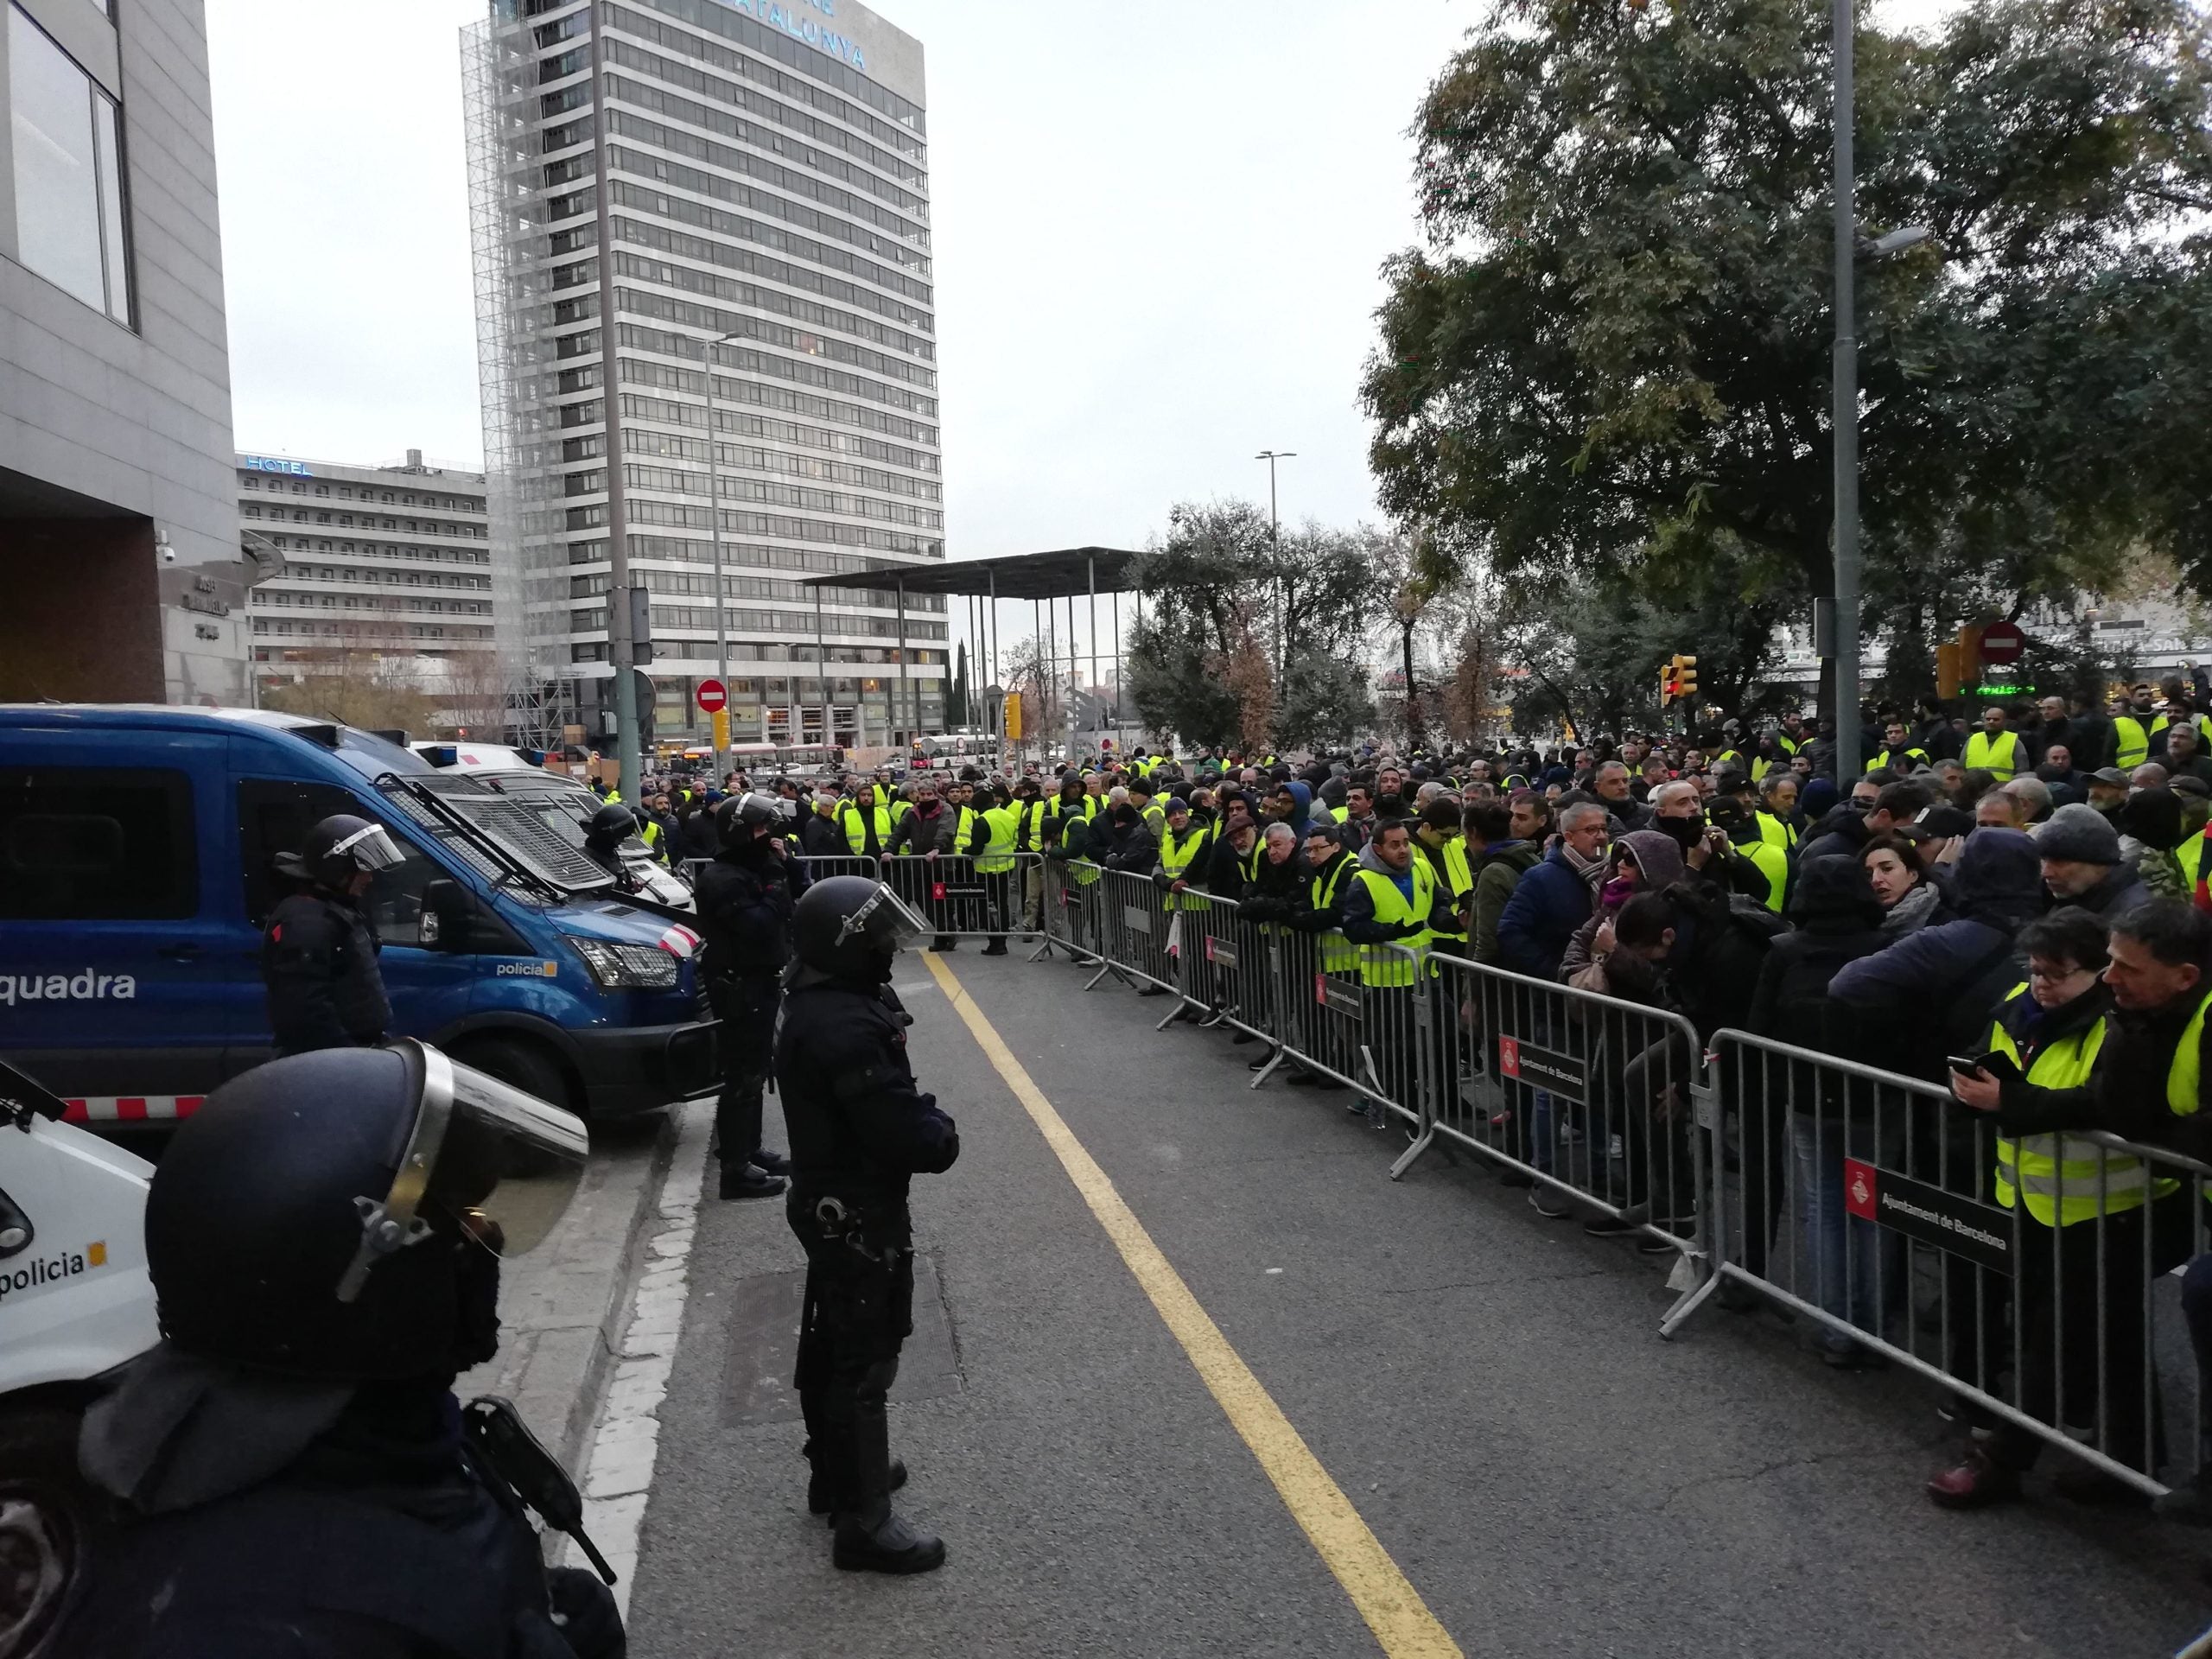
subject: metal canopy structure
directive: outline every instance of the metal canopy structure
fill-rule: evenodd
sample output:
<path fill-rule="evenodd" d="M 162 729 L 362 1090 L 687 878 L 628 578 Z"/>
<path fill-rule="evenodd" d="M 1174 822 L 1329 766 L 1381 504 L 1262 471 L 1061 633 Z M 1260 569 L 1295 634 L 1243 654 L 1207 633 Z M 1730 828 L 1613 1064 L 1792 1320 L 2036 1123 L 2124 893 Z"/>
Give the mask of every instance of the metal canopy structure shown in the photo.
<path fill-rule="evenodd" d="M 1025 601 L 1051 601 L 1135 590 L 1136 552 L 1101 547 L 1083 548 L 926 565 L 894 565 L 863 572 L 806 579 L 804 585 Z"/>
<path fill-rule="evenodd" d="M 1112 662 L 1111 709 L 1116 725 L 1123 719 L 1119 598 L 1123 592 L 1138 592 L 1137 571 L 1141 555 L 1132 550 L 1092 546 L 958 562 L 887 565 L 867 570 L 803 579 L 816 593 L 817 671 L 827 682 L 827 653 L 823 637 L 822 589 L 833 588 L 888 591 L 898 595 L 898 677 L 893 684 L 893 718 L 896 722 L 898 690 L 911 684 L 904 604 L 907 594 L 963 596 L 969 606 L 967 633 L 991 688 L 999 684 L 999 604 L 1007 601 L 1031 603 L 1043 678 L 1057 693 L 1065 681 L 1065 724 L 1072 734 L 1074 712 L 1083 691 L 1079 665 L 1087 662 L 1092 691 L 1098 686 L 1101 659 Z M 1099 649 L 1097 601 L 1102 594 L 1111 599 L 1112 649 L 1104 654 Z M 1089 651 L 1078 651 L 1076 601 L 1089 601 Z M 1065 601 L 1065 637 L 1060 637 L 1058 605 Z M 995 728 L 999 710 L 992 707 L 986 722 Z M 918 713 L 918 687 L 911 693 Z"/>

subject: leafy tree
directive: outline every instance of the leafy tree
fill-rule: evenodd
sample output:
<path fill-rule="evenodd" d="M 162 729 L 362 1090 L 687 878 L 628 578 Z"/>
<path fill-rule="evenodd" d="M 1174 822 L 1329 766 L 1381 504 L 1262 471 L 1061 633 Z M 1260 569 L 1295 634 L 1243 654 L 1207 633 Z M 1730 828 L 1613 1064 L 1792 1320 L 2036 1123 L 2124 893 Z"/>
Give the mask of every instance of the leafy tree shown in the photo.
<path fill-rule="evenodd" d="M 1649 570 L 1728 563 L 1760 603 L 1832 592 L 1830 93 L 1827 8 L 1818 0 L 1662 0 L 1646 9 L 1567 0 L 1501 0 L 1431 88 L 1416 126 L 1427 247 L 1396 257 L 1363 396 L 1379 425 L 1372 455 L 1386 509 L 1430 531 L 1423 546 L 1443 571 L 1486 556 L 1498 574 L 1614 602 Z M 1902 258 L 1862 265 L 1859 302 L 1866 594 L 1910 655 L 1993 597 L 2005 609 L 2098 581 L 2139 542 L 2212 588 L 2212 289 L 2202 214 L 2212 200 L 2205 23 L 2186 0 L 1986 0 L 1926 39 L 1862 28 L 1857 40 L 1859 218 L 1873 229 L 1921 223 L 1936 237 Z"/>
<path fill-rule="evenodd" d="M 1377 712 L 1366 667 L 1356 658 L 1294 647 L 1285 681 L 1283 702 L 1274 721 L 1274 740 L 1287 748 L 1305 748 L 1346 746 L 1374 728 Z"/>
<path fill-rule="evenodd" d="M 1132 698 L 1147 731 L 1207 744 L 1292 742 L 1274 724 L 1277 713 L 1300 709 L 1301 720 L 1330 703 L 1335 683 L 1307 697 L 1294 687 L 1298 664 L 1356 660 L 1382 613 L 1374 531 L 1331 531 L 1310 523 L 1276 539 L 1262 509 L 1240 502 L 1179 505 L 1170 512 L 1168 537 L 1142 562 L 1138 580 L 1149 609 L 1132 633 L 1127 666 Z M 1293 671 L 1278 677 L 1276 664 L 1293 664 Z"/>

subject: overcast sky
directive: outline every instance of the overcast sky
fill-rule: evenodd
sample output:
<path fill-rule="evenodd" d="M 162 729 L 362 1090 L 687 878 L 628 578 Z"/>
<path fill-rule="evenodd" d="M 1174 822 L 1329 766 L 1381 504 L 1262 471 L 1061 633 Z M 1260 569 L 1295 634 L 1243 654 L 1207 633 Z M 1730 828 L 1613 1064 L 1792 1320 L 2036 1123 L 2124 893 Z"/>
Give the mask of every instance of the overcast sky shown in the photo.
<path fill-rule="evenodd" d="M 1283 516 L 1344 524 L 1376 516 L 1356 394 L 1387 256 L 1414 239 L 1409 128 L 1424 89 L 1481 11 L 1481 0 L 883 0 L 877 10 L 925 43 L 950 554 L 956 559 L 1078 544 L 1141 545 L 1177 499 L 1267 495 L 1262 448 L 1297 452 L 1281 472 Z M 397 459 L 407 448 L 475 465 L 481 454 L 457 41 L 482 0 L 375 0 L 371 27 L 362 7 L 287 0 L 208 0 L 238 446 L 245 449 L 369 463 Z"/>

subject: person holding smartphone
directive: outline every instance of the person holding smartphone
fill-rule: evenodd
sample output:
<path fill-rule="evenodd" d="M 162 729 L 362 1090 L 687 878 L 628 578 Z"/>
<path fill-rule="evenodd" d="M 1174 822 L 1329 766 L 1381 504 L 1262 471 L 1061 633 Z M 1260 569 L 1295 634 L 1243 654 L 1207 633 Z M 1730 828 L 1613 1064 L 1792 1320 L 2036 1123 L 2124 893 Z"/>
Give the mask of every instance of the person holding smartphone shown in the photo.
<path fill-rule="evenodd" d="M 2164 1452 L 2145 1319 L 2145 1272 L 2164 1274 L 2189 1254 L 2190 1201 L 2184 1185 L 2139 1160 L 2063 1132 L 2094 1129 L 2171 1143 L 2177 1121 L 2197 1116 L 2207 995 L 2203 977 L 2212 925 L 2191 908 L 2156 900 L 2107 924 L 2081 907 L 2066 906 L 2024 927 L 2017 941 L 2028 958 L 2028 980 L 1998 1007 L 1985 1055 L 1950 1057 L 1952 1093 L 1964 1105 L 1995 1116 L 1995 1199 L 2005 1209 L 2023 1211 L 2012 1306 L 2021 1360 L 2012 1402 L 2035 1420 L 2057 1426 L 2062 1384 L 2066 1419 L 2098 1425 L 2094 1447 L 2127 1466 L 2154 1471 Z M 1927 1484 L 1929 1497 L 1946 1508 L 1978 1508 L 2014 1497 L 2045 1444 L 2042 1437 L 2005 1421 Z M 2057 1490 L 2084 1503 L 2146 1502 L 2129 1484 L 2093 1468 L 2071 1468 L 2056 1477 Z"/>

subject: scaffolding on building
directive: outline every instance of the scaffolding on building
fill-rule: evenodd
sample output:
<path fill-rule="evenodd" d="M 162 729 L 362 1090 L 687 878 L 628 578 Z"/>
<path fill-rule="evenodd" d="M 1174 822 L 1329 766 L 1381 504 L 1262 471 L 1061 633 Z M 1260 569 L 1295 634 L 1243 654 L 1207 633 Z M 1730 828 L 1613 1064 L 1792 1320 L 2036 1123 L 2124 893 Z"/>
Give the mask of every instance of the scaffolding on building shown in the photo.
<path fill-rule="evenodd" d="M 531 613 L 553 612 L 566 596 L 568 556 L 557 490 L 561 412 L 552 400 L 551 278 L 537 176 L 535 64 L 528 28 L 511 15 L 485 18 L 461 31 L 488 526 L 491 541 L 495 640 L 506 683 L 510 737 L 535 747 L 555 748 L 582 719 L 576 674 L 550 644 L 532 647 Z"/>

